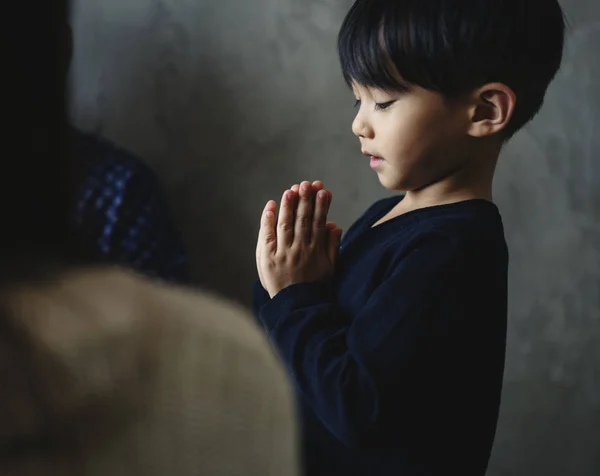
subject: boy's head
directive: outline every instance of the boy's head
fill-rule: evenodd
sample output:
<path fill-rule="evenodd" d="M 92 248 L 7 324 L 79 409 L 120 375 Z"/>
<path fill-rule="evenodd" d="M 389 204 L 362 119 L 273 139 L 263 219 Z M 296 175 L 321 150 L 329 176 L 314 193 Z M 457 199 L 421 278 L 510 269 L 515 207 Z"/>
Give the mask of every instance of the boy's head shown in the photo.
<path fill-rule="evenodd" d="M 447 140 L 458 139 L 462 132 L 471 139 L 492 138 L 502 144 L 534 117 L 540 109 L 548 86 L 559 69 L 562 55 L 565 25 L 563 14 L 557 0 L 357 0 L 346 17 L 339 33 L 338 46 L 343 75 L 362 104 L 353 128 L 368 150 L 370 127 L 385 124 L 381 114 L 393 115 L 393 108 L 407 107 L 404 116 L 418 116 L 414 108 L 433 107 L 426 122 L 430 132 L 445 135 Z M 423 101 L 406 106 L 400 103 L 416 93 Z M 444 121 L 443 127 L 435 128 L 438 121 Z M 460 147 L 466 146 L 469 142 L 461 142 Z M 440 143 L 440 147 L 453 146 Z M 441 104 L 433 104 L 437 98 Z"/>

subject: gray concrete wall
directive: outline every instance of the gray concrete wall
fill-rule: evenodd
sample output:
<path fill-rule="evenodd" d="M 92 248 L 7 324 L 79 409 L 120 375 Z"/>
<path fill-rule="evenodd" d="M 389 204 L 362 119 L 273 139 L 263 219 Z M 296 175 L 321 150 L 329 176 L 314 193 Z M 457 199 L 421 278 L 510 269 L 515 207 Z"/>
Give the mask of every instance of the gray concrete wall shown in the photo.
<path fill-rule="evenodd" d="M 73 16 L 76 44 L 73 78 L 73 120 L 84 129 L 95 130 L 140 154 L 159 172 L 190 250 L 197 282 L 246 303 L 255 274 L 254 251 L 258 220 L 263 204 L 297 181 L 321 179 L 335 194 L 332 218 L 346 228 L 367 205 L 386 194 L 367 165 L 350 130 L 353 98 L 341 82 L 335 50 L 336 31 L 351 0 L 75 0 Z M 501 418 L 490 476 L 600 475 L 600 158 L 600 53 L 600 3 L 596 0 L 562 0 L 571 25 L 563 70 L 550 90 L 542 113 L 504 152 L 496 184 L 496 199 L 504 215 L 511 252 L 510 329 L 505 390 Z"/>

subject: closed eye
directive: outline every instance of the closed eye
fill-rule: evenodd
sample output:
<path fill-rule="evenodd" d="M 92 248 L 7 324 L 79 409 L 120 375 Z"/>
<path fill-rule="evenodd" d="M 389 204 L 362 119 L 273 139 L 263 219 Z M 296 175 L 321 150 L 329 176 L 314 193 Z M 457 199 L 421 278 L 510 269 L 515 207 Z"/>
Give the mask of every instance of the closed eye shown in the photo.
<path fill-rule="evenodd" d="M 376 103 L 375 105 L 375 109 L 378 110 L 384 110 L 390 107 L 395 101 L 393 100 L 394 101 L 390 101 L 383 103 Z"/>

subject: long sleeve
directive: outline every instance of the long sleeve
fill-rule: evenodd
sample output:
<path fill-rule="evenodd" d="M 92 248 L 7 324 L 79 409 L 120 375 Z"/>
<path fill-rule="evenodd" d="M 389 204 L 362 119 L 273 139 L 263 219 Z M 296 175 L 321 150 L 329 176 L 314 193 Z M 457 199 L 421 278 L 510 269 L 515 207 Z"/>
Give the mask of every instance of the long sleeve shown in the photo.
<path fill-rule="evenodd" d="M 252 309 L 253 315 L 257 318 L 260 325 L 263 323 L 258 318 L 261 308 L 271 299 L 268 293 L 263 287 L 259 279 L 254 284 L 253 290 L 252 301 Z"/>
<path fill-rule="evenodd" d="M 454 270 L 460 267 L 461 252 L 445 238 L 434 236 L 401 260 L 377 288 L 359 314 L 351 317 L 346 315 L 327 287 L 319 284 L 298 284 L 285 289 L 261 306 L 259 314 L 260 319 L 289 369 L 304 400 L 326 427 L 340 440 L 349 446 L 376 444 L 380 426 L 402 419 L 402 411 L 412 411 L 405 406 L 415 397 L 412 386 L 421 380 L 420 372 L 431 365 L 422 361 L 422 337 L 426 328 L 429 335 L 435 335 L 437 326 L 441 334 L 450 320 L 455 319 L 456 309 L 446 309 L 450 316 L 437 315 L 439 310 L 443 311 L 445 295 L 451 297 L 458 284 L 453 278 Z"/>

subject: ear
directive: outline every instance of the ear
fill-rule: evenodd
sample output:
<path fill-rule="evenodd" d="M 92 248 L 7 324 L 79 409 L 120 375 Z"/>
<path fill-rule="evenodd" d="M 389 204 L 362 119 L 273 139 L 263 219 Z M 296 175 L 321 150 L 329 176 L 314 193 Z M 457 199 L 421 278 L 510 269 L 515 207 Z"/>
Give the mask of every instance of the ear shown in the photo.
<path fill-rule="evenodd" d="M 507 127 L 512 117 L 516 103 L 516 96 L 512 89 L 501 83 L 490 83 L 480 88 L 472 94 L 472 106 L 470 109 L 470 125 L 468 133 L 473 137 L 477 137 L 481 138 L 497 134 Z"/>

